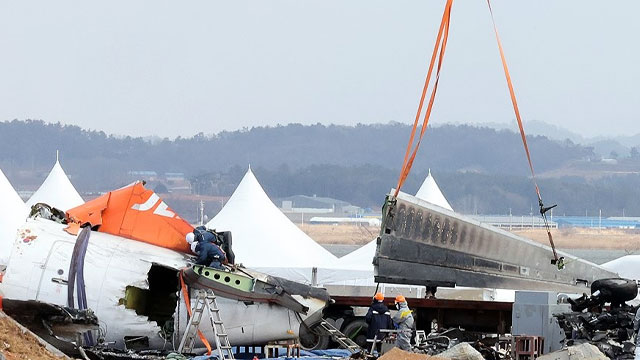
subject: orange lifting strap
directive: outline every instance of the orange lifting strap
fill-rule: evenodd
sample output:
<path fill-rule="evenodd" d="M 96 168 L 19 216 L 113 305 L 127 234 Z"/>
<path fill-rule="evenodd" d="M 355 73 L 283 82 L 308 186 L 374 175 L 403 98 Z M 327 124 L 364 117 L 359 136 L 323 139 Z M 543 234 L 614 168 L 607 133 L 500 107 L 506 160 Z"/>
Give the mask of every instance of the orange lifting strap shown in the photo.
<path fill-rule="evenodd" d="M 447 0 L 426 78 L 407 148 L 406 150 L 402 168 L 394 196 L 397 196 L 405 181 L 409 173 L 425 132 L 427 128 L 439 82 L 440 72 L 448 38 L 451 9 L 453 0 Z M 555 247 L 546 215 L 546 212 L 556 206 L 544 207 L 539 188 L 536 181 L 535 174 L 516 98 L 500 38 L 498 32 L 490 2 L 490 0 L 487 0 L 502 63 L 510 94 L 512 103 L 518 124 L 522 141 L 526 154 L 540 208 L 540 213 L 544 221 L 549 241 L 552 248 L 554 257 L 552 263 L 557 265 L 560 270 L 564 267 L 564 258 L 558 256 Z M 436 58 L 438 58 L 438 64 L 434 83 L 429 100 L 418 139 L 414 146 L 414 140 L 419 120 L 421 116 L 427 91 L 431 80 L 432 73 Z"/>
<path fill-rule="evenodd" d="M 557 265 L 558 269 L 564 268 L 564 257 L 559 258 L 556 251 L 547 217 L 546 212 L 556 206 L 545 207 L 543 203 L 540 191 L 536 181 L 535 174 L 524 130 L 523 125 L 514 90 L 500 38 L 498 32 L 490 2 L 490 0 L 487 0 L 497 42 L 504 71 L 514 111 L 518 124 L 523 144 L 526 154 L 539 204 L 540 212 L 544 222 L 548 237 L 553 253 L 554 258 L 551 263 Z"/>
<path fill-rule="evenodd" d="M 437 90 L 442 62 L 448 39 L 450 16 L 453 0 L 447 0 L 441 22 L 433 52 L 418 108 L 404 159 L 401 173 L 398 182 L 394 196 L 397 196 L 409 173 L 427 127 Z M 411 152 L 419 120 L 420 119 L 426 95 L 431 78 L 436 58 L 438 58 L 438 64 L 436 77 L 422 125 L 419 138 Z"/>

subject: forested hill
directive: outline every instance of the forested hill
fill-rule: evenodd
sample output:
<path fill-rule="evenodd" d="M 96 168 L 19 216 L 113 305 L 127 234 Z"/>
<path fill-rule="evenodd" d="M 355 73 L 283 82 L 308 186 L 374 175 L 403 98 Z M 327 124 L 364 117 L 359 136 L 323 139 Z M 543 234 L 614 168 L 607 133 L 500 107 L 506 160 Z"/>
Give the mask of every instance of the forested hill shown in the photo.
<path fill-rule="evenodd" d="M 319 164 L 349 166 L 369 164 L 397 170 L 401 165 L 410 131 L 410 126 L 402 124 L 344 126 L 318 125 L 305 126 L 297 124 L 272 127 L 259 127 L 246 130 L 207 135 L 199 134 L 192 137 L 146 141 L 142 138 L 109 136 L 103 132 L 85 130 L 75 126 L 66 126 L 35 121 L 0 122 L 0 166 L 6 171 L 49 169 L 52 164 L 56 149 L 60 150 L 64 168 L 71 173 L 87 172 L 108 178 L 109 174 L 132 170 L 149 170 L 159 172 L 181 172 L 191 176 L 227 169 L 236 165 L 244 168 L 249 164 L 271 170 L 285 165 L 293 170 Z M 449 125 L 428 129 L 414 166 L 417 172 L 432 168 L 442 172 L 453 172 L 461 170 L 492 174 L 527 175 L 527 164 L 519 135 L 507 130 L 498 131 L 488 128 Z M 559 168 L 568 162 L 593 157 L 592 149 L 567 142 L 557 142 L 539 136 L 528 139 L 536 169 L 541 172 Z"/>
<path fill-rule="evenodd" d="M 378 208 L 384 196 L 396 183 L 411 128 L 403 124 L 340 126 L 328 125 L 262 127 L 213 135 L 198 135 L 188 138 L 146 140 L 141 138 L 111 136 L 101 132 L 39 121 L 0 122 L 0 167 L 19 190 L 33 190 L 38 187 L 55 161 L 55 151 L 59 148 L 62 165 L 80 192 L 108 191 L 140 178 L 150 180 L 142 171 L 156 172 L 160 179 L 151 183 L 151 187 L 167 184 L 165 173 L 183 173 L 189 188 L 194 194 L 229 196 L 250 164 L 269 195 L 276 198 L 300 194 L 333 197 L 361 206 Z M 448 199 L 455 209 L 462 212 L 501 213 L 527 214 L 534 209 L 536 200 L 519 134 L 507 130 L 448 125 L 428 129 L 413 169 L 403 190 L 414 194 L 430 167 Z M 596 161 L 592 149 L 569 141 L 552 141 L 545 137 L 529 137 L 529 144 L 542 191 L 549 202 L 559 203 L 558 212 L 575 215 L 601 211 L 609 215 L 640 214 L 639 187 L 640 153 L 636 152 L 625 158 Z M 185 214 L 196 209 L 195 202 L 171 202 L 171 206 Z M 207 207 L 212 217 L 220 203 L 215 202 Z"/>

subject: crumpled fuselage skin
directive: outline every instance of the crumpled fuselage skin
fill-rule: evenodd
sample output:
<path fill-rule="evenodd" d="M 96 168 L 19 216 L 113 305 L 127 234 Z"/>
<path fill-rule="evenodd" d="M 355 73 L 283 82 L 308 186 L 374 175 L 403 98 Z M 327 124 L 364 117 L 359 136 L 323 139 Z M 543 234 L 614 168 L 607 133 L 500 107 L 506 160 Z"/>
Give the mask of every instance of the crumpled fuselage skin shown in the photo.
<path fill-rule="evenodd" d="M 127 286 L 142 289 L 149 289 L 148 274 L 153 264 L 177 270 L 187 266 L 188 257 L 181 253 L 125 238 L 97 232 L 92 232 L 85 259 L 84 270 L 88 307 L 94 310 L 100 321 L 100 338 L 116 347 L 122 348 L 124 336 L 145 336 L 149 338 L 149 347 L 155 349 L 172 347 L 172 340 L 178 345 L 180 336 L 187 323 L 186 308 L 183 301 L 177 301 L 174 317 L 175 322 L 173 339 L 167 341 L 160 336 L 161 326 L 122 304 Z M 18 232 L 0 289 L 6 298 L 21 300 L 34 300 L 67 306 L 67 275 L 76 237 L 63 231 L 64 226 L 44 219 L 29 219 Z M 303 316 L 281 306 L 264 303 L 249 303 L 218 297 L 218 304 L 232 345 L 264 344 L 270 341 L 297 337 Z M 327 305 L 321 301 L 300 298 L 300 301 L 310 302 L 310 316 Z M 208 339 L 213 339 L 211 330 L 204 326 L 203 331 Z"/>

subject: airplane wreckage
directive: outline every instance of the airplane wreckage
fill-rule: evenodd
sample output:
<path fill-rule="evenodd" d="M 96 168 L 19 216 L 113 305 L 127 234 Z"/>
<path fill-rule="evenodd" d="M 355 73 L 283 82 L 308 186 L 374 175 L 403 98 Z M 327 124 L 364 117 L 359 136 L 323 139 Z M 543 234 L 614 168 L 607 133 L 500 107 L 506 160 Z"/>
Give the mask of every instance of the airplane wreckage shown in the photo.
<path fill-rule="evenodd" d="M 383 213 L 383 223 L 374 261 L 375 280 L 379 282 L 402 284 L 423 285 L 429 287 L 449 287 L 460 286 L 508 289 L 556 291 L 574 293 L 588 292 L 589 286 L 596 280 L 619 276 L 597 265 L 562 252 L 556 252 L 565 260 L 562 270 L 550 263 L 553 253 L 553 249 L 497 228 L 483 224 L 400 191 L 397 196 L 389 193 Z"/>
<path fill-rule="evenodd" d="M 540 210 L 547 232 L 550 248 L 499 229 L 482 224 L 443 208 L 428 203 L 400 191 L 411 169 L 429 122 L 437 91 L 448 38 L 453 0 L 447 0 L 403 162 L 397 187 L 386 197 L 382 213 L 382 227 L 378 239 L 374 264 L 375 280 L 381 282 L 421 285 L 434 288 L 438 286 L 463 286 L 529 290 L 551 290 L 582 293 L 596 280 L 606 278 L 619 278 L 616 274 L 584 260 L 556 251 L 546 214 L 557 205 L 545 206 L 537 183 L 532 160 L 506 59 L 489 0 L 487 1 L 508 89 Z"/>
<path fill-rule="evenodd" d="M 47 303 L 84 310 L 92 309 L 98 320 L 98 328 L 84 334 L 84 346 L 101 345 L 117 348 L 131 348 L 134 343 L 138 348 L 156 349 L 176 348 L 186 329 L 188 320 L 186 298 L 199 289 L 213 289 L 231 344 L 251 345 L 298 338 L 301 328 L 319 320 L 330 299 L 325 290 L 256 272 L 232 263 L 226 264 L 224 272 L 192 265 L 191 249 L 184 236 L 194 228 L 177 215 L 152 191 L 144 188 L 143 183 L 138 182 L 111 192 L 63 213 L 44 204 L 34 206 L 29 218 L 20 229 L 12 247 L 4 276 L 0 280 L 0 289 L 6 299 Z M 202 329 L 206 339 L 214 338 L 213 329 Z M 231 239 L 229 235 L 223 247 L 232 254 Z M 195 347 L 204 347 L 199 340 Z"/>

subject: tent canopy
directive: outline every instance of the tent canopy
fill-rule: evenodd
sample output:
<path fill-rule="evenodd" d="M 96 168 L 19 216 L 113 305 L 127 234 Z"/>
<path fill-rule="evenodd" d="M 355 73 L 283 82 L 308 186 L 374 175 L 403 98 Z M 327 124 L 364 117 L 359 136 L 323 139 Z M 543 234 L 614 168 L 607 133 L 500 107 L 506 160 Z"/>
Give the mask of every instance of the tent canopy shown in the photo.
<path fill-rule="evenodd" d="M 369 271 L 373 272 L 374 268 L 373 263 L 373 257 L 374 259 L 377 243 L 376 245 L 376 240 L 373 240 L 361 247 L 346 255 L 342 257 L 338 260 L 338 268 L 345 269 L 360 270 L 365 271 Z"/>
<path fill-rule="evenodd" d="M 274 205 L 265 192 L 250 169 L 249 169 L 225 206 L 207 225 L 208 228 L 215 229 L 219 231 L 231 231 L 233 238 L 233 249 L 236 256 L 236 261 L 249 267 L 258 268 L 306 268 L 327 266 L 336 262 L 336 257 L 317 243 L 295 225 Z"/>
<path fill-rule="evenodd" d="M 0 168 L 0 265 L 4 265 L 8 259 L 11 248 L 16 236 L 16 231 L 25 220 L 27 216 L 27 208 L 24 203 L 8 180 Z"/>
<path fill-rule="evenodd" d="M 451 206 L 444 196 L 432 175 L 431 175 L 430 168 L 428 174 L 415 196 L 423 200 L 451 211 L 453 211 Z"/>
<path fill-rule="evenodd" d="M 604 268 L 618 273 L 620 277 L 636 280 L 640 280 L 640 255 L 626 255 L 603 264 L 602 265 Z"/>
<path fill-rule="evenodd" d="M 49 174 L 39 188 L 26 203 L 28 208 L 38 203 L 44 203 L 64 211 L 77 206 L 83 204 L 83 200 L 72 184 L 62 168 L 58 160 L 56 162 Z"/>

